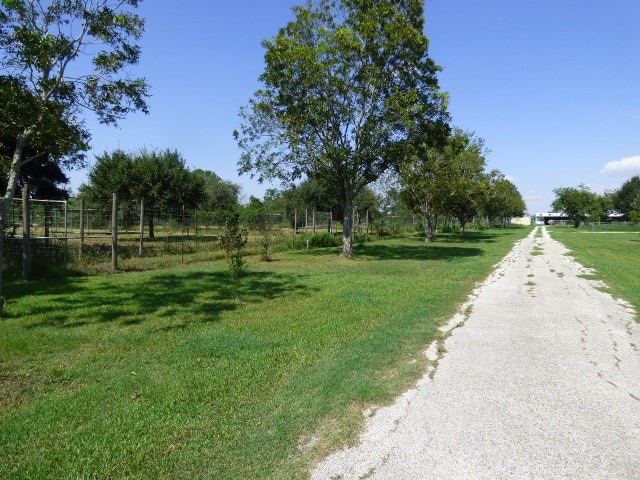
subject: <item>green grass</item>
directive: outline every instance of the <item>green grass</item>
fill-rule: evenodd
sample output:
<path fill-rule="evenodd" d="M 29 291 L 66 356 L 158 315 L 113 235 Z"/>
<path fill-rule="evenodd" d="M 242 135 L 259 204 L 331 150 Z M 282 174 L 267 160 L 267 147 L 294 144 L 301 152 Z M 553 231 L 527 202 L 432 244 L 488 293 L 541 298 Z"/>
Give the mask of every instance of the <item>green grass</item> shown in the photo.
<path fill-rule="evenodd" d="M 535 256 L 543 255 L 544 253 L 544 249 L 538 246 L 534 246 L 531 252 L 530 251 L 530 255 Z"/>
<path fill-rule="evenodd" d="M 136 478 L 295 479 L 307 477 L 310 466 L 333 448 L 354 440 L 363 423 L 362 408 L 388 402 L 425 372 L 424 348 L 438 336 L 438 325 L 449 318 L 471 290 L 529 229 L 522 228 L 468 233 L 462 238 L 444 235 L 431 245 L 412 237 L 373 243 L 358 249 L 357 260 L 340 259 L 336 248 L 276 254 L 272 263 L 250 261 L 250 273 L 237 281 L 230 277 L 223 262 L 203 262 L 178 268 L 100 276 L 79 276 L 8 285 L 6 313 L 0 322 L 0 478 Z"/>
<path fill-rule="evenodd" d="M 580 232 L 581 231 L 612 232 L 640 232 L 640 225 L 636 225 L 624 223 L 612 223 L 610 224 L 599 224 L 595 225 L 589 224 L 584 224 L 579 227 Z"/>
<path fill-rule="evenodd" d="M 638 275 L 640 271 L 640 258 L 638 254 L 640 247 L 640 233 L 585 233 L 589 230 L 565 228 L 553 228 L 549 230 L 553 238 L 561 242 L 571 250 L 571 254 L 583 265 L 596 270 L 598 278 L 606 282 L 614 296 L 622 298 L 632 303 L 636 308 L 640 310 L 640 279 Z"/>

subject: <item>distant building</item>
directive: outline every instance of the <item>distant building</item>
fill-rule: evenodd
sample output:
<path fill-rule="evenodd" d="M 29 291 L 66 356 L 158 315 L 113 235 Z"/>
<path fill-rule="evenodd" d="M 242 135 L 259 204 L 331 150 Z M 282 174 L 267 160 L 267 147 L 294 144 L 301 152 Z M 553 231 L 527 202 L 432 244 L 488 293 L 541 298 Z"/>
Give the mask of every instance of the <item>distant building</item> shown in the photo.
<path fill-rule="evenodd" d="M 544 213 L 535 213 L 535 225 L 544 225 L 567 224 L 571 224 L 571 219 L 566 213 L 550 212 Z"/>
<path fill-rule="evenodd" d="M 532 222 L 532 221 L 531 217 L 527 216 L 528 217 L 512 217 L 509 222 L 513 225 L 519 225 L 530 226 Z"/>

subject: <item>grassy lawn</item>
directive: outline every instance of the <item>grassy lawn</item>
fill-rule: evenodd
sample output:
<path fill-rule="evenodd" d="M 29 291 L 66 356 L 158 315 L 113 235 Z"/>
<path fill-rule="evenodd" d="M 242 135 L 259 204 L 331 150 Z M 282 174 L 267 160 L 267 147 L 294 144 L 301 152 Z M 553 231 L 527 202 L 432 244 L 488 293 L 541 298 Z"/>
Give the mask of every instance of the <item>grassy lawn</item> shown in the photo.
<path fill-rule="evenodd" d="M 412 384 L 425 370 L 424 348 L 437 337 L 437 325 L 449 318 L 471 290 L 530 228 L 467 232 L 464 239 L 444 235 L 429 246 L 415 237 L 372 243 L 358 249 L 358 258 L 350 261 L 338 257 L 339 249 L 324 249 L 276 254 L 274 262 L 260 263 L 251 258 L 249 273 L 238 281 L 231 278 L 222 262 L 200 262 L 177 268 L 96 276 L 80 276 L 8 285 L 6 314 L 0 321 L 0 478 L 135 478 L 304 479 L 312 463 L 337 446 L 353 440 L 363 422 L 362 407 L 385 403 Z"/>
<path fill-rule="evenodd" d="M 591 233 L 590 227 L 577 229 L 562 227 L 553 227 L 548 229 L 552 237 L 561 242 L 572 251 L 572 255 L 582 264 L 597 271 L 597 278 L 601 279 L 609 285 L 611 293 L 632 303 L 640 311 L 640 279 L 638 273 L 640 269 L 640 234 L 636 231 L 622 233 L 604 230 L 600 232 Z"/>

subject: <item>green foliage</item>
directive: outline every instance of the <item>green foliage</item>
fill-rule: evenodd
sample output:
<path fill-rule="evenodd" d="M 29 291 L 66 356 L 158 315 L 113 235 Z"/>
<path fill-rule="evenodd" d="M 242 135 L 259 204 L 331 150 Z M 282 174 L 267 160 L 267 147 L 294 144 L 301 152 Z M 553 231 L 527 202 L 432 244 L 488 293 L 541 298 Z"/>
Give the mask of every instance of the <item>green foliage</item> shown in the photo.
<path fill-rule="evenodd" d="M 3 168 L 7 174 L 5 199 L 0 210 L 0 225 L 4 223 L 23 169 L 34 158 L 44 157 L 63 166 L 82 166 L 89 139 L 81 114 L 86 109 L 93 111 L 103 123 L 114 124 L 132 111 L 140 110 L 147 112 L 148 85 L 143 78 L 131 78 L 127 73 L 127 67 L 138 62 L 140 49 L 136 42 L 140 39 L 144 26 L 143 19 L 130 11 L 138 5 L 138 0 L 71 1 L 67 0 L 12 0 L 0 2 L 0 56 L 3 75 L 0 81 L 2 100 L 0 104 L 0 140 L 14 150 L 10 154 L 2 152 L 6 164 Z"/>
<path fill-rule="evenodd" d="M 360 247 L 364 247 L 368 240 L 368 236 L 365 231 L 357 230 L 354 233 L 354 239 L 356 243 L 356 245 Z"/>
<path fill-rule="evenodd" d="M 428 41 L 423 32 L 423 4 L 422 0 L 369 2 L 322 0 L 294 8 L 295 20 L 283 27 L 275 38 L 263 42 L 265 49 L 265 70 L 261 77 L 264 86 L 241 112 L 242 126 L 234 134 L 242 153 L 239 165 L 239 172 L 257 174 L 259 180 L 279 179 L 289 184 L 304 177 L 329 184 L 341 202 L 344 215 L 344 256 L 351 257 L 352 212 L 355 200 L 364 187 L 373 182 L 407 153 L 409 135 L 419 125 L 424 127 L 447 120 L 443 98 L 438 92 L 436 73 L 439 69 L 427 53 Z"/>
<path fill-rule="evenodd" d="M 97 161 L 89 173 L 88 184 L 82 185 L 80 191 L 89 201 L 106 206 L 110 204 L 113 193 L 117 193 L 120 200 L 124 202 L 132 200 L 144 201 L 145 211 L 150 211 L 171 208 L 194 208 L 206 197 L 205 186 L 203 177 L 187 169 L 185 160 L 176 150 L 156 151 L 148 151 L 143 149 L 136 153 L 127 153 L 121 150 L 96 156 Z M 150 229 L 149 236 L 154 237 L 153 222 L 153 215 L 147 215 Z"/>
<path fill-rule="evenodd" d="M 482 209 L 485 215 L 489 218 L 490 222 L 495 221 L 496 219 L 500 221 L 501 226 L 505 226 L 511 217 L 520 217 L 524 215 L 526 207 L 524 200 L 521 195 L 516 186 L 504 176 L 501 172 L 494 170 L 487 176 L 488 185 L 487 195 Z"/>
<path fill-rule="evenodd" d="M 219 246 L 224 252 L 229 265 L 230 272 L 236 278 L 241 276 L 244 272 L 246 267 L 246 263 L 243 257 L 243 250 L 247 243 L 248 238 L 248 233 L 246 229 L 241 226 L 239 213 L 230 213 L 227 217 L 225 224 L 224 230 L 219 239 Z"/>
<path fill-rule="evenodd" d="M 0 75 L 0 149 L 0 157 L 5 164 L 2 170 L 5 185 L 10 171 L 14 154 L 18 145 L 18 139 L 26 128 L 34 121 L 34 116 L 40 116 L 38 130 L 31 133 L 23 148 L 19 167 L 23 168 L 37 160 L 41 162 L 53 162 L 61 167 L 83 167 L 85 163 L 85 153 L 89 148 L 90 135 L 82 123 L 76 120 L 70 107 L 54 99 L 44 104 L 35 92 L 28 88 L 26 79 L 7 75 Z"/>
<path fill-rule="evenodd" d="M 309 248 L 313 248 L 334 247 L 342 245 L 342 238 L 331 233 L 325 232 L 317 233 L 305 239 L 308 244 Z"/>
<path fill-rule="evenodd" d="M 240 207 L 240 221 L 245 225 L 252 229 L 262 227 L 269 220 L 265 218 L 266 212 L 264 203 L 256 197 L 250 195 L 249 203 Z"/>
<path fill-rule="evenodd" d="M 640 211 L 638 210 L 631 210 L 629 213 L 629 215 L 631 222 L 635 225 L 639 223 L 640 221 Z"/>
<path fill-rule="evenodd" d="M 572 220 L 575 228 L 579 227 L 580 223 L 591 217 L 596 218 L 600 218 L 606 216 L 606 212 L 603 211 L 603 205 L 599 195 L 591 191 L 588 186 L 582 184 L 577 187 L 573 187 L 557 188 L 553 190 L 556 197 L 552 205 L 553 210 L 565 212 Z"/>
<path fill-rule="evenodd" d="M 272 244 L 272 239 L 270 233 L 265 231 L 262 234 L 258 241 L 258 244 L 260 253 L 260 257 L 262 261 L 268 262 L 272 260 L 271 252 Z"/>
<path fill-rule="evenodd" d="M 481 231 L 486 230 L 489 228 L 489 224 L 488 224 L 484 221 L 480 219 L 475 219 L 472 223 L 472 228 Z"/>
<path fill-rule="evenodd" d="M 484 204 L 487 188 L 486 177 L 483 172 L 485 164 L 484 153 L 484 141 L 467 132 L 455 128 L 443 144 L 431 144 L 424 142 L 417 145 L 412 156 L 406 159 L 399 167 L 400 181 L 402 185 L 401 198 L 413 211 L 421 216 L 425 226 L 426 240 L 431 241 L 435 236 L 435 230 L 438 217 L 446 214 L 457 217 L 463 228 L 479 211 Z"/>
<path fill-rule="evenodd" d="M 617 211 L 624 214 L 628 217 L 630 217 L 632 211 L 640 211 L 640 176 L 636 175 L 624 183 L 612 196 L 612 201 L 614 206 Z"/>
<path fill-rule="evenodd" d="M 204 193 L 203 197 L 198 203 L 198 208 L 208 211 L 217 211 L 228 212 L 238 209 L 238 199 L 240 191 L 240 186 L 229 181 L 223 180 L 213 172 L 200 169 L 195 169 L 193 173 L 195 177 L 201 179 L 204 186 Z"/>
<path fill-rule="evenodd" d="M 408 238 L 367 245 L 356 262 L 335 261 L 335 250 L 310 255 L 280 254 L 278 262 L 256 265 L 246 277 L 231 283 L 222 263 L 214 262 L 148 272 L 72 277 L 58 281 L 20 283 L 10 286 L 4 319 L 0 323 L 0 356 L 3 360 L 0 394 L 0 478 L 122 478 L 305 479 L 313 462 L 356 436 L 364 421 L 360 406 L 385 404 L 416 383 L 426 370 L 424 348 L 437 337 L 441 319 L 450 318 L 474 287 L 528 230 L 506 229 L 450 242 L 446 235 L 430 246 Z M 314 435 L 321 440 L 314 448 L 300 450 Z"/>

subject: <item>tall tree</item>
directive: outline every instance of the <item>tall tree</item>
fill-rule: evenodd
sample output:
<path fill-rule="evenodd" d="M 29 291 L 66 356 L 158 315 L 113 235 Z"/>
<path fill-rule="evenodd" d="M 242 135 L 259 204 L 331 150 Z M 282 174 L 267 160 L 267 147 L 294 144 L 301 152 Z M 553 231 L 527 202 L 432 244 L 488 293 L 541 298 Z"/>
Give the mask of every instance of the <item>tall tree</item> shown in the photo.
<path fill-rule="evenodd" d="M 226 211 L 228 212 L 236 210 L 239 200 L 240 186 L 229 181 L 223 180 L 216 173 L 209 171 L 200 169 L 196 169 L 193 173 L 197 178 L 201 178 L 204 185 L 204 199 L 199 203 L 198 207 L 204 210 L 211 211 Z"/>
<path fill-rule="evenodd" d="M 467 222 L 476 215 L 484 200 L 486 179 L 484 175 L 484 141 L 476 137 L 471 133 L 455 128 L 444 143 L 429 144 L 425 142 L 418 142 L 414 149 L 414 154 L 399 165 L 398 171 L 402 188 L 401 195 L 404 202 L 416 213 L 422 216 L 425 226 L 425 242 L 434 240 L 438 216 L 445 214 L 449 214 L 457 218 L 461 224 L 463 231 Z"/>
<path fill-rule="evenodd" d="M 612 196 L 613 198 L 613 205 L 618 212 L 623 213 L 626 217 L 630 217 L 632 211 L 640 212 L 640 176 L 637 175 L 626 181 Z"/>
<path fill-rule="evenodd" d="M 588 186 L 582 184 L 577 187 L 563 187 L 554 189 L 553 191 L 556 197 L 552 204 L 552 208 L 557 211 L 561 211 L 567 214 L 571 218 L 575 228 L 579 227 L 581 222 L 586 221 L 589 217 L 602 215 L 602 203 L 598 194 L 592 191 Z"/>
<path fill-rule="evenodd" d="M 84 110 L 93 110 L 102 123 L 114 124 L 131 111 L 139 110 L 146 111 L 147 84 L 144 79 L 130 77 L 122 72 L 128 66 L 138 63 L 141 48 L 135 43 L 142 35 L 144 24 L 142 19 L 131 11 L 139 4 L 138 0 L 0 0 L 0 64 L 3 74 L 0 84 L 0 138 L 13 138 L 13 148 L 7 173 L 6 189 L 0 211 L 0 228 L 4 223 L 22 171 L 29 162 L 48 154 L 50 159 L 68 166 L 83 162 L 89 136 L 81 116 Z"/>
<path fill-rule="evenodd" d="M 475 136 L 471 133 L 458 131 L 450 138 L 450 147 L 452 151 L 450 158 L 450 164 L 447 168 L 450 173 L 445 183 L 446 187 L 449 191 L 443 202 L 444 211 L 456 218 L 459 222 L 463 233 L 467 223 L 473 219 L 479 212 L 486 198 L 488 187 L 487 177 L 484 170 L 486 164 L 484 155 L 485 151 L 484 140 Z"/>
<path fill-rule="evenodd" d="M 150 237 L 154 236 L 153 210 L 165 209 L 184 206 L 188 208 L 194 208 L 205 199 L 205 185 L 202 177 L 189 170 L 183 157 L 176 151 L 168 150 L 161 152 L 143 150 L 133 155 L 120 150 L 116 150 L 112 154 L 106 153 L 97 157 L 97 161 L 89 173 L 89 183 L 80 187 L 81 193 L 92 201 L 108 205 L 113 193 L 117 193 L 120 199 L 124 201 L 131 200 L 144 201 L 146 211 L 150 212 L 147 216 Z"/>
<path fill-rule="evenodd" d="M 420 0 L 320 0 L 293 8 L 295 19 L 280 30 L 276 37 L 265 41 L 265 70 L 260 78 L 264 86 L 241 112 L 242 126 L 234 134 L 243 153 L 239 162 L 239 172 L 257 174 L 260 181 L 275 179 L 291 182 L 303 177 L 322 180 L 338 192 L 344 211 L 343 256 L 352 257 L 352 214 L 354 202 L 359 192 L 407 154 L 411 132 L 420 126 L 437 125 L 447 122 L 444 98 L 439 92 L 436 76 L 439 68 L 428 55 L 428 40 L 424 34 L 424 2 Z"/>
<path fill-rule="evenodd" d="M 487 175 L 488 184 L 487 195 L 483 209 L 484 214 L 488 217 L 490 223 L 499 219 L 501 226 L 505 226 L 509 222 L 510 218 L 523 216 L 526 208 L 525 202 L 516 186 L 499 171 L 493 170 Z"/>
<path fill-rule="evenodd" d="M 62 165 L 49 153 L 38 156 L 31 149 L 26 149 L 26 154 L 35 158 L 25 165 L 21 172 L 16 189 L 16 196 L 20 197 L 24 183 L 29 183 L 31 195 L 35 198 L 60 200 L 69 198 L 69 193 L 64 186 L 70 181 L 63 169 Z M 12 137 L 4 141 L 0 140 L 0 181 L 0 189 L 6 190 L 6 182 L 10 166 L 11 155 L 14 150 Z"/>

